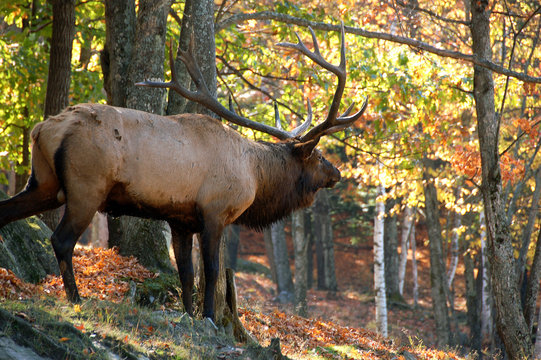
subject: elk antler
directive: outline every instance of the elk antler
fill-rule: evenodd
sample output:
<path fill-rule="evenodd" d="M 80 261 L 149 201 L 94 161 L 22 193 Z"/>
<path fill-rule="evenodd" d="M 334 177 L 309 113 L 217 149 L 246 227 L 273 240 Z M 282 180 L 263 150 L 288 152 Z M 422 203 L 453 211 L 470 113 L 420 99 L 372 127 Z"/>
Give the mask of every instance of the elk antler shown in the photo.
<path fill-rule="evenodd" d="M 367 98 L 358 112 L 348 117 L 355 103 L 352 103 L 342 115 L 337 116 L 347 77 L 346 72 L 345 45 L 345 34 L 344 25 L 342 21 L 341 26 L 341 33 L 340 64 L 337 66 L 330 63 L 325 60 L 320 53 L 318 43 L 314 31 L 309 27 L 314 45 L 314 51 L 309 50 L 302 41 L 297 33 L 295 32 L 298 42 L 295 44 L 287 42 L 278 43 L 277 46 L 292 48 L 297 50 L 325 69 L 333 73 L 337 76 L 338 80 L 337 86 L 326 120 L 313 128 L 310 131 L 300 138 L 301 142 L 305 142 L 325 135 L 339 131 L 353 124 L 363 114 L 367 107 Z"/>
<path fill-rule="evenodd" d="M 275 103 L 276 119 L 276 128 L 271 126 L 256 122 L 238 115 L 233 111 L 226 108 L 215 98 L 211 95 L 205 82 L 202 73 L 193 56 L 194 40 L 192 35 L 187 51 L 179 50 L 179 56 L 181 60 L 185 65 L 195 85 L 197 90 L 193 91 L 187 89 L 178 82 L 173 58 L 172 43 L 168 44 L 169 50 L 169 56 L 172 78 L 170 82 L 166 82 L 146 81 L 137 83 L 134 85 L 158 88 L 170 88 L 189 100 L 193 101 L 202 105 L 209 109 L 221 117 L 235 124 L 263 132 L 276 137 L 281 140 L 292 138 L 298 136 L 309 128 L 312 118 L 312 113 L 310 104 L 308 104 L 308 112 L 307 119 L 298 127 L 290 131 L 285 131 L 281 126 L 276 104 Z"/>

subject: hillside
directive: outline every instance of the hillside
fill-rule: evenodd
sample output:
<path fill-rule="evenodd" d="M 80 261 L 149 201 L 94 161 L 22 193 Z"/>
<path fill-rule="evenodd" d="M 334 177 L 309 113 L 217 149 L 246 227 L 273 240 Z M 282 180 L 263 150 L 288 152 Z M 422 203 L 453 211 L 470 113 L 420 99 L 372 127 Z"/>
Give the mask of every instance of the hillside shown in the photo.
<path fill-rule="evenodd" d="M 347 285 L 346 278 L 341 276 L 340 291 L 334 299 L 328 299 L 323 292 L 310 291 L 309 305 L 311 318 L 303 318 L 292 315 L 290 308 L 277 306 L 272 300 L 272 283 L 264 275 L 240 272 L 237 276 L 241 321 L 262 346 L 238 344 L 221 329 L 217 330 L 206 321 L 193 320 L 182 313 L 176 296 L 171 291 L 165 305 L 144 308 L 135 304 L 131 293 L 136 283 L 157 281 L 158 276 L 140 266 L 135 259 L 122 257 L 113 250 L 76 248 L 74 264 L 81 293 L 85 298 L 81 305 L 72 305 L 66 302 L 60 279 L 54 275 L 37 285 L 24 283 L 7 270 L 0 271 L 0 302 L 2 322 L 0 329 L 0 348 L 12 340 L 27 347 L 42 355 L 47 354 L 53 358 L 88 358 L 167 359 L 171 358 L 232 359 L 279 358 L 275 341 L 271 344 L 272 339 L 279 338 L 283 355 L 296 359 L 461 359 L 455 353 L 424 348 L 420 339 L 429 337 L 430 326 L 426 319 L 421 323 L 418 310 L 391 310 L 392 336 L 400 329 L 394 324 L 402 324 L 404 329 L 408 329 L 410 340 L 404 341 L 404 337 L 384 339 L 372 332 L 354 324 L 370 326 L 373 303 L 367 295 L 353 290 L 354 284 Z M 247 248 L 243 243 L 243 258 L 264 262 L 251 245 L 251 255 L 246 254 Z M 428 318 L 428 309 L 422 309 L 423 315 Z M 370 271 L 360 266 L 359 271 Z"/>

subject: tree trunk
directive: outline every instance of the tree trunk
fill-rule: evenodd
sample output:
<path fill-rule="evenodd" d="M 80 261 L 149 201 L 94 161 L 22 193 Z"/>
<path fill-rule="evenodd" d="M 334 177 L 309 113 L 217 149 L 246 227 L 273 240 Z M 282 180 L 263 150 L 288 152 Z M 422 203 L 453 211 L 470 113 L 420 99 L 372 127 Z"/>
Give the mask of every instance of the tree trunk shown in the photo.
<path fill-rule="evenodd" d="M 467 311 L 467 323 L 470 330 L 470 342 L 468 345 L 474 350 L 481 351 L 481 327 L 479 319 L 479 302 L 477 294 L 477 282 L 475 276 L 475 263 L 473 255 L 470 250 L 470 244 L 463 240 L 461 250 L 464 255 L 464 263 L 465 271 L 464 269 L 465 285 L 465 292 Z"/>
<path fill-rule="evenodd" d="M 240 239 L 240 226 L 236 225 L 229 225 L 225 230 L 226 251 L 225 258 L 226 260 L 225 267 L 235 271 L 237 267 L 238 247 Z"/>
<path fill-rule="evenodd" d="M 109 21 L 105 21 L 113 25 L 107 36 L 110 46 L 108 50 L 110 70 L 125 71 L 127 68 L 127 74 L 116 74 L 111 72 L 106 79 L 109 83 L 110 99 L 122 105 L 122 85 L 126 92 L 125 105 L 130 108 L 158 114 L 163 113 L 163 107 L 164 89 L 150 89 L 135 87 L 133 83 L 150 78 L 163 78 L 164 72 L 163 66 L 167 15 L 170 7 L 170 0 L 162 0 L 158 2 L 147 0 L 139 1 L 139 7 L 135 27 L 135 32 L 129 65 L 126 60 L 131 47 L 125 44 L 116 52 L 116 47 L 121 42 L 129 40 L 133 22 L 132 18 L 122 18 L 132 14 L 132 5 L 112 3 L 106 8 Z M 136 256 L 142 265 L 163 271 L 172 271 L 166 240 L 163 231 L 165 224 L 164 222 L 127 217 L 121 217 L 120 223 L 111 220 L 109 246 L 118 246 L 120 254 Z M 124 35 L 115 22 L 126 23 L 128 32 Z M 118 78 L 123 76 L 128 79 L 127 83 Z M 120 93 L 115 93 L 113 89 L 120 90 Z"/>
<path fill-rule="evenodd" d="M 306 300 L 307 286 L 307 248 L 308 242 L 305 236 L 304 227 L 304 210 L 300 210 L 293 213 L 292 218 L 292 234 L 295 251 L 295 310 L 298 315 L 303 316 L 307 316 L 307 304 Z"/>
<path fill-rule="evenodd" d="M 48 74 L 46 95 L 44 109 L 44 119 L 61 112 L 69 103 L 69 95 L 71 76 L 71 64 L 73 41 L 75 30 L 75 1 L 71 0 L 53 0 L 53 24 Z M 62 209 L 57 209 L 44 212 L 41 216 L 42 220 L 46 223 L 49 228 L 54 230 L 58 224 L 63 213 Z"/>
<path fill-rule="evenodd" d="M 379 333 L 385 337 L 388 337 L 387 311 L 387 302 L 385 276 L 384 234 L 385 204 L 381 198 L 384 196 L 385 192 L 383 185 L 378 185 L 377 190 L 376 211 L 374 221 L 374 238 L 373 242 L 374 252 L 374 282 L 376 297 L 376 326 Z"/>
<path fill-rule="evenodd" d="M 528 329 L 533 329 L 537 299 L 539 291 L 541 276 L 541 230 L 539 230 L 538 235 L 535 253 L 531 268 L 527 286 L 525 299 L 524 304 L 524 315 Z M 537 326 L 540 326 L 539 322 Z"/>
<path fill-rule="evenodd" d="M 289 261 L 289 257 L 287 249 L 286 240 L 284 229 L 284 221 L 280 221 L 271 225 L 269 232 L 272 248 L 273 259 L 276 277 L 277 294 L 278 294 L 277 298 L 280 303 L 290 303 L 294 301 L 294 286 Z"/>
<path fill-rule="evenodd" d="M 128 69 L 131 61 L 135 35 L 136 18 L 135 5 L 135 1 L 115 0 L 107 0 L 105 4 L 106 34 L 106 43 L 100 57 L 101 64 L 104 77 L 104 85 L 107 95 L 107 103 L 113 106 L 126 107 L 127 89 L 130 85 L 128 79 Z"/>
<path fill-rule="evenodd" d="M 450 290 L 453 283 L 457 268 L 459 259 L 459 229 L 461 226 L 461 217 L 459 213 L 455 212 L 453 214 L 453 227 L 451 235 L 450 264 L 447 273 L 447 285 Z"/>
<path fill-rule="evenodd" d="M 412 294 L 413 292 L 414 307 L 418 306 L 419 295 L 418 276 L 417 264 L 416 255 L 416 248 L 415 225 L 415 210 L 412 212 L 414 213 L 413 218 L 413 222 L 411 230 L 410 244 L 412 253 L 412 267 L 413 287 Z"/>
<path fill-rule="evenodd" d="M 399 266 L 398 270 L 399 294 L 403 296 L 406 268 L 407 264 L 408 252 L 409 247 L 413 224 L 412 207 L 406 206 L 404 211 L 403 218 L 401 234 L 401 250 Z"/>
<path fill-rule="evenodd" d="M 314 240 L 313 227 L 311 213 L 310 209 L 307 209 L 304 213 L 304 226 L 305 236 L 307 243 L 307 289 L 311 289 L 313 285 L 313 264 L 314 250 L 313 252 L 314 244 Z"/>
<path fill-rule="evenodd" d="M 489 345 L 493 343 L 492 328 L 493 330 L 492 311 L 492 302 L 490 276 L 490 271 L 487 250 L 487 243 L 485 219 L 484 211 L 482 210 L 479 217 L 480 227 L 481 258 L 481 271 L 479 272 L 481 279 L 481 316 L 480 326 L 481 344 Z"/>
<path fill-rule="evenodd" d="M 538 359 L 541 358 L 541 326 L 538 325 L 541 324 L 541 306 L 539 307 L 538 318 L 538 324 L 536 333 L 535 342 L 534 359 Z"/>
<path fill-rule="evenodd" d="M 397 217 L 392 211 L 396 203 L 396 199 L 388 199 L 385 203 L 384 234 L 385 274 L 385 284 L 387 296 L 392 299 L 398 300 L 401 298 L 399 290 L 399 282 L 398 275 L 399 271 L 398 260 L 398 254 L 397 250 L 398 246 L 398 234 Z"/>
<path fill-rule="evenodd" d="M 437 191 L 432 176 L 428 173 L 433 170 L 433 164 L 428 164 L 429 160 L 425 160 L 425 169 L 423 175 L 425 200 L 426 222 L 428 231 L 430 254 L 431 288 L 434 316 L 436 323 L 436 334 L 438 346 L 442 347 L 450 344 L 450 327 L 447 303 L 445 269 L 443 259 L 441 229 L 441 225 L 439 221 L 439 203 L 437 197 Z"/>
<path fill-rule="evenodd" d="M 192 35 L 195 41 L 195 56 L 210 94 L 215 97 L 217 92 L 215 48 L 214 19 L 214 1 L 210 0 L 186 0 L 185 4 L 179 41 L 178 51 L 183 50 L 187 50 Z M 206 114 L 216 117 L 216 115 L 203 106 L 196 103 L 190 102 L 173 91 L 169 91 L 169 96 L 167 110 L 168 115 L 188 112 Z M 178 76 L 178 81 L 182 84 L 186 84 L 186 88 L 193 88 L 193 83 L 177 53 L 177 57 L 175 61 L 175 66 Z"/>
<path fill-rule="evenodd" d="M 263 235 L 265 246 L 266 253 L 270 268 L 271 272 L 272 279 L 275 284 L 277 284 L 276 263 L 274 255 L 271 227 L 269 226 L 263 230 Z"/>
<path fill-rule="evenodd" d="M 474 65 L 474 97 L 477 115 L 479 143 L 481 157 L 482 177 L 482 184 L 481 189 L 484 200 L 487 228 L 489 257 L 491 261 L 491 269 L 492 287 L 495 304 L 497 327 L 500 336 L 504 343 L 508 355 L 513 359 L 530 358 L 533 350 L 530 338 L 530 333 L 520 307 L 521 302 L 514 262 L 513 248 L 508 224 L 506 220 L 505 204 L 502 200 L 502 182 L 499 161 L 499 135 L 500 121 L 495 112 L 494 93 L 494 84 L 491 71 L 480 66 Z M 472 20 L 471 25 L 473 56 L 481 60 L 492 61 L 492 53 L 490 39 L 490 5 L 487 0 L 471 0 L 471 7 Z"/>
<path fill-rule="evenodd" d="M 165 38 L 166 34 L 166 23 L 167 17 L 171 4 L 171 0 L 161 0 L 157 1 L 149 0 L 140 0 L 137 15 L 135 37 L 131 59 L 128 71 L 128 82 L 126 104 L 127 107 L 156 114 L 163 114 L 165 89 L 159 89 L 133 86 L 135 83 L 151 78 L 160 79 L 164 79 Z"/>
<path fill-rule="evenodd" d="M 75 1 L 71 0 L 53 0 L 53 18 L 52 35 L 46 96 L 45 101 L 44 118 L 60 113 L 69 103 L 69 95 L 71 75 L 71 64 L 73 40 L 75 32 Z"/>
<path fill-rule="evenodd" d="M 127 89 L 130 86 L 128 78 L 128 71 L 131 60 L 135 34 L 136 18 L 135 1 L 115 0 L 110 0 L 105 2 L 106 38 L 106 42 L 103 50 L 100 55 L 100 61 L 104 78 L 104 88 L 106 92 L 108 105 L 122 107 L 126 107 Z M 122 224 L 120 218 L 114 218 L 108 215 L 107 220 L 109 236 L 109 246 L 115 243 L 119 243 L 122 236 Z"/>
<path fill-rule="evenodd" d="M 519 284 L 522 282 L 522 275 L 524 272 L 528 250 L 530 246 L 531 238 L 535 227 L 536 219 L 539 213 L 539 201 L 541 197 L 541 168 L 539 168 L 535 176 L 535 189 L 532 195 L 532 199 L 528 216 L 528 221 L 523 231 L 521 244 L 522 243 L 517 261 L 516 269 L 517 273 L 517 277 L 520 279 Z"/>
<path fill-rule="evenodd" d="M 335 267 L 334 245 L 332 229 L 332 223 L 330 215 L 330 207 L 327 189 L 321 189 L 317 194 L 313 207 L 314 219 L 313 225 L 316 248 L 316 255 L 318 275 L 318 289 L 331 291 L 334 292 L 338 290 Z"/>
<path fill-rule="evenodd" d="M 142 265 L 148 268 L 164 272 L 173 272 L 165 236 L 163 232 L 166 225 L 164 222 L 126 216 L 121 218 L 120 227 L 120 231 L 122 235 L 120 238 L 109 237 L 109 247 L 117 246 L 121 255 L 126 256 L 135 256 Z"/>

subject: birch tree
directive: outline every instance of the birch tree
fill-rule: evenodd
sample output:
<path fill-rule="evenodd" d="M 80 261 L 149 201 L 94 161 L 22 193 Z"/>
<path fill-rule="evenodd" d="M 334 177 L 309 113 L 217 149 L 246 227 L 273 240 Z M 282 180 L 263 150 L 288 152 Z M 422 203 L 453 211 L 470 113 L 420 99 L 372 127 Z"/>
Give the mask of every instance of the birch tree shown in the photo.
<path fill-rule="evenodd" d="M 385 206 L 384 198 L 386 192 L 382 183 L 377 186 L 377 191 L 376 208 L 374 220 L 374 282 L 376 297 L 376 325 L 379 333 L 386 337 L 388 336 L 387 303 L 385 276 L 384 236 Z"/>

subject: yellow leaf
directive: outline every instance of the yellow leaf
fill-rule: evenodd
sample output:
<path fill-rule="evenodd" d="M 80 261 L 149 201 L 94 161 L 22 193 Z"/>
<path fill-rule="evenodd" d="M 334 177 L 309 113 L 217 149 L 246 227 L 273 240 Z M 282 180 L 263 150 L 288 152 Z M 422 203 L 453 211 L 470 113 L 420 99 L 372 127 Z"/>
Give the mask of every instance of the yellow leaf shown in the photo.
<path fill-rule="evenodd" d="M 80 313 L 81 312 L 81 308 L 79 304 L 74 305 L 74 308 L 73 308 L 76 313 Z"/>

